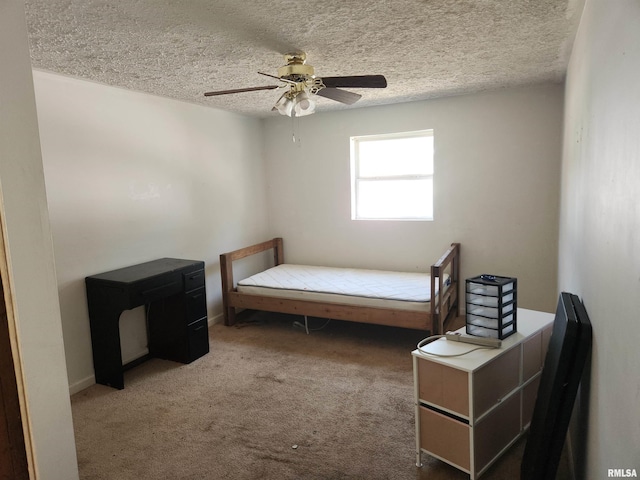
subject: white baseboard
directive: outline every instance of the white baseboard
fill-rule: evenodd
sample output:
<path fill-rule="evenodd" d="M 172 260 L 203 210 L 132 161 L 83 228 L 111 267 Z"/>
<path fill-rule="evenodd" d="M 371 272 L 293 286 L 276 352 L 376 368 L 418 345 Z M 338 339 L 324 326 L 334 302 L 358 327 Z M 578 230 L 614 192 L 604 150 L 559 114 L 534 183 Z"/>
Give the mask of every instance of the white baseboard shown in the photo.
<path fill-rule="evenodd" d="M 69 386 L 69 392 L 70 396 L 75 394 L 95 384 L 95 375 L 91 375 Z"/>

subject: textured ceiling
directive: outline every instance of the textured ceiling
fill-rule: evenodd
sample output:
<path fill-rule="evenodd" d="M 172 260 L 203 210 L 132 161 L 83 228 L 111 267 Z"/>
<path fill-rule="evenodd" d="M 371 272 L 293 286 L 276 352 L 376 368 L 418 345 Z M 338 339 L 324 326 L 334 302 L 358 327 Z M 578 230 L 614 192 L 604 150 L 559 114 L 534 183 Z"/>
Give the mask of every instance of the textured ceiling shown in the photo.
<path fill-rule="evenodd" d="M 298 50 L 307 52 L 307 63 L 313 65 L 317 76 L 384 74 L 388 81 L 387 89 L 352 89 L 364 97 L 351 107 L 323 98 L 318 102 L 318 111 L 410 101 L 508 86 L 563 80 L 569 52 L 575 32 L 578 0 L 325 0 L 319 3 L 287 0 L 25 0 L 33 64 L 35 68 L 129 89 L 256 116 L 279 115 L 270 111 L 281 92 L 272 90 L 204 98 L 203 92 L 275 84 L 269 78 L 258 75 L 258 71 L 276 75 L 285 53 Z"/>

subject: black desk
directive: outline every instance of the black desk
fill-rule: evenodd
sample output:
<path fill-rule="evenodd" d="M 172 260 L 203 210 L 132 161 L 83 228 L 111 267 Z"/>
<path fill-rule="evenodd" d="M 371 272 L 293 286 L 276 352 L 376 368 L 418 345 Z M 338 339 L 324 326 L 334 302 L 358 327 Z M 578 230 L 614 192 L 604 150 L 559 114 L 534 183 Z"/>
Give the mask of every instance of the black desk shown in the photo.
<path fill-rule="evenodd" d="M 205 285 L 204 262 L 169 258 L 165 258 L 87 277 L 85 278 L 90 321 L 95 377 L 96 383 L 124 389 L 123 371 L 151 357 L 157 357 L 187 364 L 209 352 Z M 146 305 L 148 345 L 149 354 L 122 366 L 119 320 L 122 311 Z"/>

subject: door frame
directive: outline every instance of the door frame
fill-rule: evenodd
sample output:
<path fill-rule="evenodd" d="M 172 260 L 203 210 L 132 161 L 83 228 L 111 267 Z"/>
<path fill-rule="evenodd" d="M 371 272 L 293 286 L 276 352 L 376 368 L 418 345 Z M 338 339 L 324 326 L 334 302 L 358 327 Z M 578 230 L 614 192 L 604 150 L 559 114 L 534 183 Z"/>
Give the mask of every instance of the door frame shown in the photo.
<path fill-rule="evenodd" d="M 34 457 L 31 439 L 31 429 L 27 407 L 17 326 L 13 306 L 13 292 L 6 245 L 6 230 L 3 207 L 0 201 L 0 316 L 0 421 L 6 428 L 0 427 L 0 459 L 11 476 L 7 478 L 19 480 L 35 480 Z M 6 472 L 0 469 L 0 476 Z"/>

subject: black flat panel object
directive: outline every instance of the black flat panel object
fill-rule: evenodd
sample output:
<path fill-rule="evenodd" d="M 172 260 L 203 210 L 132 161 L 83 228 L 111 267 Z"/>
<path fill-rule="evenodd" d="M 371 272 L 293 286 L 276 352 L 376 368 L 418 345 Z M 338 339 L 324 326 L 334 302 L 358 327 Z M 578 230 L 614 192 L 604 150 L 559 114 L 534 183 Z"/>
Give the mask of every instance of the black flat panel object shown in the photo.
<path fill-rule="evenodd" d="M 562 450 L 567 433 L 573 407 L 585 364 L 591 349 L 592 337 L 591 324 L 584 306 L 577 296 L 563 291 L 560 296 L 553 326 L 553 330 L 545 360 L 538 392 L 530 426 L 530 430 L 521 465 L 521 480 L 551 480 L 555 479 Z"/>

